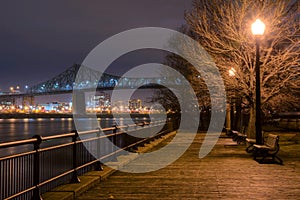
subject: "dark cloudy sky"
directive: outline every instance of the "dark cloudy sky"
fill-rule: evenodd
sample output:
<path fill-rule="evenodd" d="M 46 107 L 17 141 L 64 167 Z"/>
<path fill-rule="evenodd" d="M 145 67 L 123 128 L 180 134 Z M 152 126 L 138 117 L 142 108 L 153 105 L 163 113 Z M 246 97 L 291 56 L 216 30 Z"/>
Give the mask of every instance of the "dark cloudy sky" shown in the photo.
<path fill-rule="evenodd" d="M 0 0 L 0 39 L 1 43 L 0 48 L 0 64 L 1 68 L 0 75 L 0 87 L 1 91 L 7 91 L 9 87 L 19 85 L 23 87 L 25 84 L 32 85 L 46 80 L 60 73 L 75 63 L 81 63 L 85 57 L 94 47 L 107 38 L 122 31 L 133 28 L 149 26 L 162 27 L 176 29 L 184 23 L 184 11 L 190 9 L 192 0 L 79 0 L 49 0 L 45 1 L 35 0 L 27 0 L 23 1 L 13 0 Z M 117 64 L 121 69 L 123 63 L 128 62 L 136 56 L 118 61 Z M 144 54 L 143 60 L 147 61 Z"/>

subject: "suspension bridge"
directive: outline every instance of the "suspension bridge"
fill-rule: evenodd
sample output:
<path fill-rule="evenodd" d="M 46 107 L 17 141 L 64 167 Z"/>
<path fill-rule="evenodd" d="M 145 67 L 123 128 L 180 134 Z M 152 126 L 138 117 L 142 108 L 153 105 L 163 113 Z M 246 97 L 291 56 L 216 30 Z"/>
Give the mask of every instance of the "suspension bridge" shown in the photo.
<path fill-rule="evenodd" d="M 0 101 L 6 101 L 15 102 L 16 98 L 21 98 L 23 102 L 29 102 L 30 105 L 34 101 L 34 96 L 47 95 L 64 94 L 71 93 L 75 90 L 93 91 L 96 89 L 97 91 L 106 90 L 112 90 L 118 85 L 118 89 L 145 88 L 161 88 L 162 85 L 175 86 L 183 85 L 183 81 L 179 78 L 161 77 L 146 78 L 132 77 L 127 78 L 109 74 L 107 73 L 101 73 L 96 71 L 92 69 L 78 64 L 73 65 L 58 75 L 46 81 L 37 84 L 27 88 L 24 92 L 12 93 L 6 93 L 0 94 Z"/>

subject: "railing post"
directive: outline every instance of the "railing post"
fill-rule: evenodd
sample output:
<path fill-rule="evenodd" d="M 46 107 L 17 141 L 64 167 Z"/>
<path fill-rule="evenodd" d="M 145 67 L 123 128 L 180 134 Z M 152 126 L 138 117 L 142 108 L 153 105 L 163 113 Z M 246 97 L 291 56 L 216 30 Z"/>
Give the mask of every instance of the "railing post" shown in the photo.
<path fill-rule="evenodd" d="M 74 136 L 72 137 L 73 147 L 73 171 L 74 169 L 71 181 L 71 183 L 80 183 L 80 180 L 78 176 L 77 169 L 77 139 L 79 135 L 78 134 L 77 130 L 71 132 L 74 132 Z"/>
<path fill-rule="evenodd" d="M 34 152 L 35 150 L 34 156 L 33 173 L 34 177 L 33 178 L 34 185 L 35 187 L 33 191 L 33 193 L 32 200 L 42 200 L 42 196 L 41 198 L 39 183 L 40 185 L 40 145 L 42 142 L 42 137 L 39 135 L 35 135 L 32 137 L 37 139 L 37 141 L 33 144 L 34 146 Z"/>
<path fill-rule="evenodd" d="M 129 145 L 129 135 L 128 134 L 129 126 L 127 123 L 125 128 L 126 129 L 124 129 L 126 134 L 122 134 L 124 135 L 124 140 L 123 138 L 124 142 L 124 146 L 122 148 Z"/>
<path fill-rule="evenodd" d="M 99 126 L 97 133 L 96 131 L 97 140 L 96 145 L 97 145 L 96 149 L 97 147 L 97 152 L 96 156 L 97 155 L 96 159 L 98 160 L 95 165 L 95 170 L 98 171 L 103 171 L 103 167 L 101 161 L 100 162 L 101 154 L 101 143 L 100 139 L 101 141 L 100 137 L 101 129 Z"/>
<path fill-rule="evenodd" d="M 112 161 L 117 161 L 117 156 L 115 152 L 116 152 L 117 148 L 116 149 L 117 143 L 117 132 L 118 128 L 117 125 L 114 125 L 113 136 L 112 140 L 113 146 L 112 150 L 114 153 L 112 159 Z"/>

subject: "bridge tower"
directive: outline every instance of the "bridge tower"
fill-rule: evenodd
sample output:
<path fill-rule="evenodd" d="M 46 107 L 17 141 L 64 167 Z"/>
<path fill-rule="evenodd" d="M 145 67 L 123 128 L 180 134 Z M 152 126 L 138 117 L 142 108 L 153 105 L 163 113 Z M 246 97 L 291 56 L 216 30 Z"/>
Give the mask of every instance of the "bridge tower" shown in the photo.
<path fill-rule="evenodd" d="M 74 114 L 84 114 L 82 115 L 86 114 L 86 107 L 85 96 L 85 92 L 78 90 L 76 90 L 73 94 L 72 101 L 73 101 L 72 105 L 72 109 Z"/>
<path fill-rule="evenodd" d="M 31 96 L 23 96 L 22 99 L 22 105 L 24 106 L 28 105 L 26 106 L 34 105 L 34 96 L 30 95 Z"/>

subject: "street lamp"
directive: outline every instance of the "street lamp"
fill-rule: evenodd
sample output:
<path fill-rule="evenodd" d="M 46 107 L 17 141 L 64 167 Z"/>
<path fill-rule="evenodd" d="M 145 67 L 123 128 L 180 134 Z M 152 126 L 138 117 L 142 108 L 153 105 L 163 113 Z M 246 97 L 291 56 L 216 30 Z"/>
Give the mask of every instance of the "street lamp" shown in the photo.
<path fill-rule="evenodd" d="M 260 57 L 259 53 L 260 39 L 260 35 L 261 37 L 264 33 L 265 29 L 265 24 L 259 19 L 257 19 L 252 25 L 251 30 L 252 28 L 252 32 L 256 39 L 256 64 L 255 68 L 256 74 L 256 118 L 255 122 L 256 130 L 256 144 L 263 144 L 262 134 L 261 119 L 261 100 L 260 81 L 260 61 L 259 63 Z"/>
<path fill-rule="evenodd" d="M 10 90 L 13 94 L 14 90 L 14 87 L 11 86 L 10 89 Z"/>
<path fill-rule="evenodd" d="M 227 121 L 229 121 L 228 125 L 229 125 L 231 130 L 235 130 L 236 128 L 234 120 L 235 116 L 234 118 L 234 107 L 236 95 L 235 92 L 235 88 L 233 92 L 233 93 L 230 99 L 230 105 L 229 109 L 230 111 L 228 119 L 230 119 Z M 232 67 L 228 70 L 228 74 L 230 77 L 234 77 L 236 73 L 236 70 Z"/>
<path fill-rule="evenodd" d="M 232 67 L 228 72 L 230 77 L 231 77 L 235 76 L 236 72 L 236 70 Z"/>

